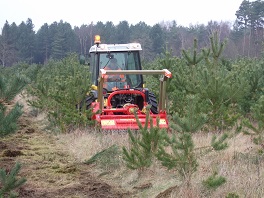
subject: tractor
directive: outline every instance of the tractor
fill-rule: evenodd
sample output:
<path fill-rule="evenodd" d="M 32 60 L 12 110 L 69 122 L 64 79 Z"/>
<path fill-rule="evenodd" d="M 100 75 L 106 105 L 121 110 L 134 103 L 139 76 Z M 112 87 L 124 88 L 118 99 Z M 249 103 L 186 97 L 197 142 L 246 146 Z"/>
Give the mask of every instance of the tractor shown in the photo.
<path fill-rule="evenodd" d="M 169 128 L 165 105 L 166 91 L 166 79 L 171 78 L 171 74 L 167 69 L 159 70 L 142 70 L 140 56 L 141 46 L 139 43 L 117 44 L 102 44 L 100 40 L 100 36 L 96 34 L 94 44 L 90 49 L 88 57 L 92 83 L 91 90 L 85 100 L 86 109 L 92 108 L 92 118 L 99 125 L 101 129 L 110 130 L 119 130 L 128 129 L 135 130 L 139 129 L 138 120 L 144 127 L 147 123 L 149 128 L 151 119 L 153 126 L 158 126 L 161 128 Z M 144 86 L 143 75 L 161 75 L 160 81 L 159 96 L 158 103 L 155 95 L 149 89 Z M 117 64 L 115 69 L 108 69 L 108 65 L 113 61 Z"/>

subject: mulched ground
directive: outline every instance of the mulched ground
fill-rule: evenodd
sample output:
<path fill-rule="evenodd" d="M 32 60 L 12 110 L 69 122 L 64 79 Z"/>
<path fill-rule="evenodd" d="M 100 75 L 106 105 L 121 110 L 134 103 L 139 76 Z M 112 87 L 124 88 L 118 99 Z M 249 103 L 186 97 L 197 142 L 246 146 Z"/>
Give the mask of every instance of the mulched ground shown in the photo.
<path fill-rule="evenodd" d="M 103 198 L 120 198 L 133 197 L 130 193 L 123 190 L 116 186 L 112 186 L 109 184 L 102 181 L 94 176 L 89 170 L 89 166 L 84 164 L 75 164 L 71 162 L 71 164 L 67 165 L 68 156 L 60 151 L 56 152 L 53 152 L 54 143 L 52 140 L 53 137 L 35 128 L 29 117 L 23 116 L 20 120 L 19 125 L 20 127 L 17 133 L 7 137 L 0 139 L 0 168 L 5 169 L 8 174 L 18 160 L 22 165 L 22 167 L 18 177 L 25 177 L 28 181 L 16 191 L 19 195 L 19 197 L 26 198 L 34 198 L 38 197 L 43 198 L 59 198 L 76 197 Z M 46 149 L 44 153 L 52 152 L 52 159 L 46 159 L 49 157 L 41 156 L 42 147 Z M 40 144 L 44 142 L 45 146 L 37 145 L 40 149 L 36 149 L 36 145 L 31 145 L 33 139 Z M 60 168 L 64 166 L 64 169 Z"/>

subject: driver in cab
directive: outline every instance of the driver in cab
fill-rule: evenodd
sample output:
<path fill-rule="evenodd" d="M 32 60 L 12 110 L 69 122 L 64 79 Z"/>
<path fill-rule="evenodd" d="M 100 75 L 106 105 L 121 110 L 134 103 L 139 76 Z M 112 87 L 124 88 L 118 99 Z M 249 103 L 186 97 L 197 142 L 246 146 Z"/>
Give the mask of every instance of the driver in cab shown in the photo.
<path fill-rule="evenodd" d="M 121 70 L 121 69 L 118 65 L 117 60 L 116 58 L 112 58 L 110 61 L 110 63 L 106 68 L 105 66 L 105 70 Z M 111 82 L 116 81 L 120 81 L 124 80 L 124 75 L 122 74 L 118 75 L 106 75 L 106 81 Z"/>

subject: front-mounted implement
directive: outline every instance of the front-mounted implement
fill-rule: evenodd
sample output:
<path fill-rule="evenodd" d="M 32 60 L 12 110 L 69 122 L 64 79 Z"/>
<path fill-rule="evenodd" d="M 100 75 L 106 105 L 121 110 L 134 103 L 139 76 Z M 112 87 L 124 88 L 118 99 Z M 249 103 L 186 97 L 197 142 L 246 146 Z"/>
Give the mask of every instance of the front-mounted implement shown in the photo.
<path fill-rule="evenodd" d="M 146 119 L 147 107 L 149 104 L 149 97 L 151 97 L 149 94 L 148 89 L 140 89 L 132 88 L 120 89 L 116 90 L 109 94 L 105 93 L 103 87 L 106 75 L 130 75 L 132 74 L 149 75 L 161 74 L 160 83 L 160 92 L 158 108 L 158 112 L 150 112 L 149 116 L 153 121 L 153 125 L 157 127 L 157 120 L 160 128 L 168 128 L 168 122 L 165 105 L 166 93 L 166 80 L 171 77 L 171 73 L 167 69 L 161 70 L 125 70 L 121 71 L 111 70 L 107 70 L 101 69 L 98 81 L 99 82 L 98 91 L 98 98 L 96 102 L 92 103 L 94 116 L 93 118 L 99 123 L 102 129 L 138 129 L 138 125 L 134 113 L 136 113 L 139 120 L 142 125 L 145 125 Z M 125 105 L 118 106 L 114 103 L 121 100 L 127 101 Z M 137 104 L 135 103 L 129 103 L 133 101 L 141 101 Z"/>
<path fill-rule="evenodd" d="M 96 121 L 100 128 L 108 130 L 137 129 L 139 128 L 137 121 L 138 121 L 144 126 L 146 121 L 148 122 L 148 126 L 150 126 L 150 120 L 145 118 L 149 116 L 155 126 L 159 125 L 160 128 L 168 128 L 168 121 L 166 111 L 166 80 L 171 77 L 171 73 L 167 69 L 159 70 L 142 70 L 140 58 L 141 45 L 139 43 L 117 44 L 101 44 L 100 38 L 97 34 L 95 37 L 95 45 L 90 48 L 89 54 L 90 60 L 89 60 L 91 75 L 92 73 L 92 89 L 86 99 L 86 108 L 92 108 L 93 115 L 92 119 Z M 144 86 L 143 75 L 160 75 L 159 97 L 158 102 L 153 92 Z"/>

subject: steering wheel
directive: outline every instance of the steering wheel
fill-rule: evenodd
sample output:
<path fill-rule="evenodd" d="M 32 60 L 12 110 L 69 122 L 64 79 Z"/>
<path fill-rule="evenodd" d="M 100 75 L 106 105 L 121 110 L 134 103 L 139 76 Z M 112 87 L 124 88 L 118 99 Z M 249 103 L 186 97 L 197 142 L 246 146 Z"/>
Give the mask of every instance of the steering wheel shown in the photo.
<path fill-rule="evenodd" d="M 107 78 L 107 82 L 120 82 L 121 80 L 121 78 L 117 76 L 112 76 L 114 77 L 109 77 Z"/>

